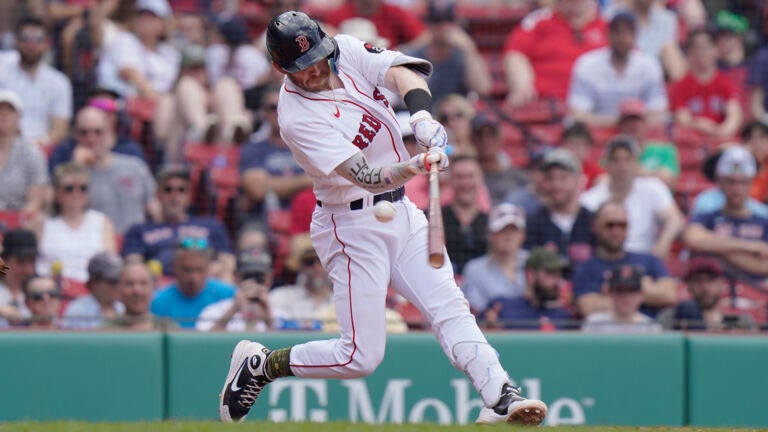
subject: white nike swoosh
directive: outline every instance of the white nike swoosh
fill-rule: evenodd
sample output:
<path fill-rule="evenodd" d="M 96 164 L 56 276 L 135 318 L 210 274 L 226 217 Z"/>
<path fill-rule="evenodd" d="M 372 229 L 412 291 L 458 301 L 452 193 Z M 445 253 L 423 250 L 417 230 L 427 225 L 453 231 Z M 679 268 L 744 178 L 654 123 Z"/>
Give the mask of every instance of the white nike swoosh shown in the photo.
<path fill-rule="evenodd" d="M 231 381 L 230 389 L 231 391 L 236 392 L 242 389 L 241 387 L 237 387 L 237 383 L 239 379 L 240 374 L 242 373 L 243 369 L 245 366 L 247 359 L 241 364 L 241 365 L 232 382 Z"/>

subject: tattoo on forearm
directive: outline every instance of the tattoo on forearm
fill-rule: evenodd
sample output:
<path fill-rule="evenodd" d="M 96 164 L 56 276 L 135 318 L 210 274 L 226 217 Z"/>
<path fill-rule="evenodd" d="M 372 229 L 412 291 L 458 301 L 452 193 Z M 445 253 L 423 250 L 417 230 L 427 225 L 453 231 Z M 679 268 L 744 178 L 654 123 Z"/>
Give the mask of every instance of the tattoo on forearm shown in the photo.
<path fill-rule="evenodd" d="M 388 190 L 401 185 L 412 176 L 407 168 L 407 163 L 401 163 L 380 167 L 370 167 L 365 159 L 358 160 L 350 167 L 349 172 L 360 185 L 370 190 Z"/>

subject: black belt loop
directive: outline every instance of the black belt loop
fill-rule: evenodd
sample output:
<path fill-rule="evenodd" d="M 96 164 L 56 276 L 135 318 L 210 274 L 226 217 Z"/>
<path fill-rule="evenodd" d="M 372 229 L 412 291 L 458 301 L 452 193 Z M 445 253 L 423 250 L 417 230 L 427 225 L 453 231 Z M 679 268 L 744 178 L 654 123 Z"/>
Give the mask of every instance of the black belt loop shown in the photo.
<path fill-rule="evenodd" d="M 405 189 L 403 185 L 397 189 L 376 195 L 373 198 L 373 202 L 374 204 L 380 201 L 386 201 L 393 202 L 400 201 L 405 195 Z M 350 210 L 361 210 L 363 207 L 364 199 L 360 198 L 349 203 Z M 316 204 L 320 207 L 322 207 L 322 202 L 317 199 Z"/>

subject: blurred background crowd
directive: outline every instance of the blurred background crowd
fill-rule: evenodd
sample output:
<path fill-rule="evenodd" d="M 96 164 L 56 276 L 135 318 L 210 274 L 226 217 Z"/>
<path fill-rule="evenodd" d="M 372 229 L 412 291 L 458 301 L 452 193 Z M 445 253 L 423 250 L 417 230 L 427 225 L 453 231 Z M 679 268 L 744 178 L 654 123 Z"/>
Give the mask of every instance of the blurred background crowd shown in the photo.
<path fill-rule="evenodd" d="M 446 244 L 458 282 L 479 322 L 488 329 L 577 330 L 596 332 L 755 331 L 768 328 L 768 9 L 760 0 L 4 0 L 0 5 L 0 222 L 2 257 L 11 268 L 0 282 L 0 329 L 184 329 L 207 331 L 335 330 L 331 284 L 309 240 L 309 223 L 315 202 L 310 179 L 293 159 L 281 137 L 276 115 L 281 77 L 269 63 L 263 32 L 271 17 L 286 10 L 302 10 L 321 21 L 329 34 L 351 34 L 378 47 L 395 49 L 430 60 L 436 69 L 429 81 L 435 102 L 433 114 L 448 130 L 451 165 L 441 178 Z M 429 326 L 414 306 L 393 292 L 387 299 L 389 329 L 395 333 Z M 410 150 L 417 152 L 404 105 L 390 91 L 382 94 L 400 111 L 401 131 Z M 427 178 L 416 178 L 406 186 L 408 198 L 424 209 L 428 202 Z"/>

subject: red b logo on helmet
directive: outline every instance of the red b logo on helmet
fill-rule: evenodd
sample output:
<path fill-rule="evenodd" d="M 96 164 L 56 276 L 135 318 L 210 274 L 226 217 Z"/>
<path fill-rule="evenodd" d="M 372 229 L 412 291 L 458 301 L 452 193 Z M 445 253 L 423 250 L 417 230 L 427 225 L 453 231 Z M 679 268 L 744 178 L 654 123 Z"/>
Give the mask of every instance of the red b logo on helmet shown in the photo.
<path fill-rule="evenodd" d="M 307 38 L 303 35 L 296 37 L 296 42 L 297 42 L 300 48 L 301 53 L 303 53 L 309 49 L 310 47 L 309 40 L 308 42 Z"/>

